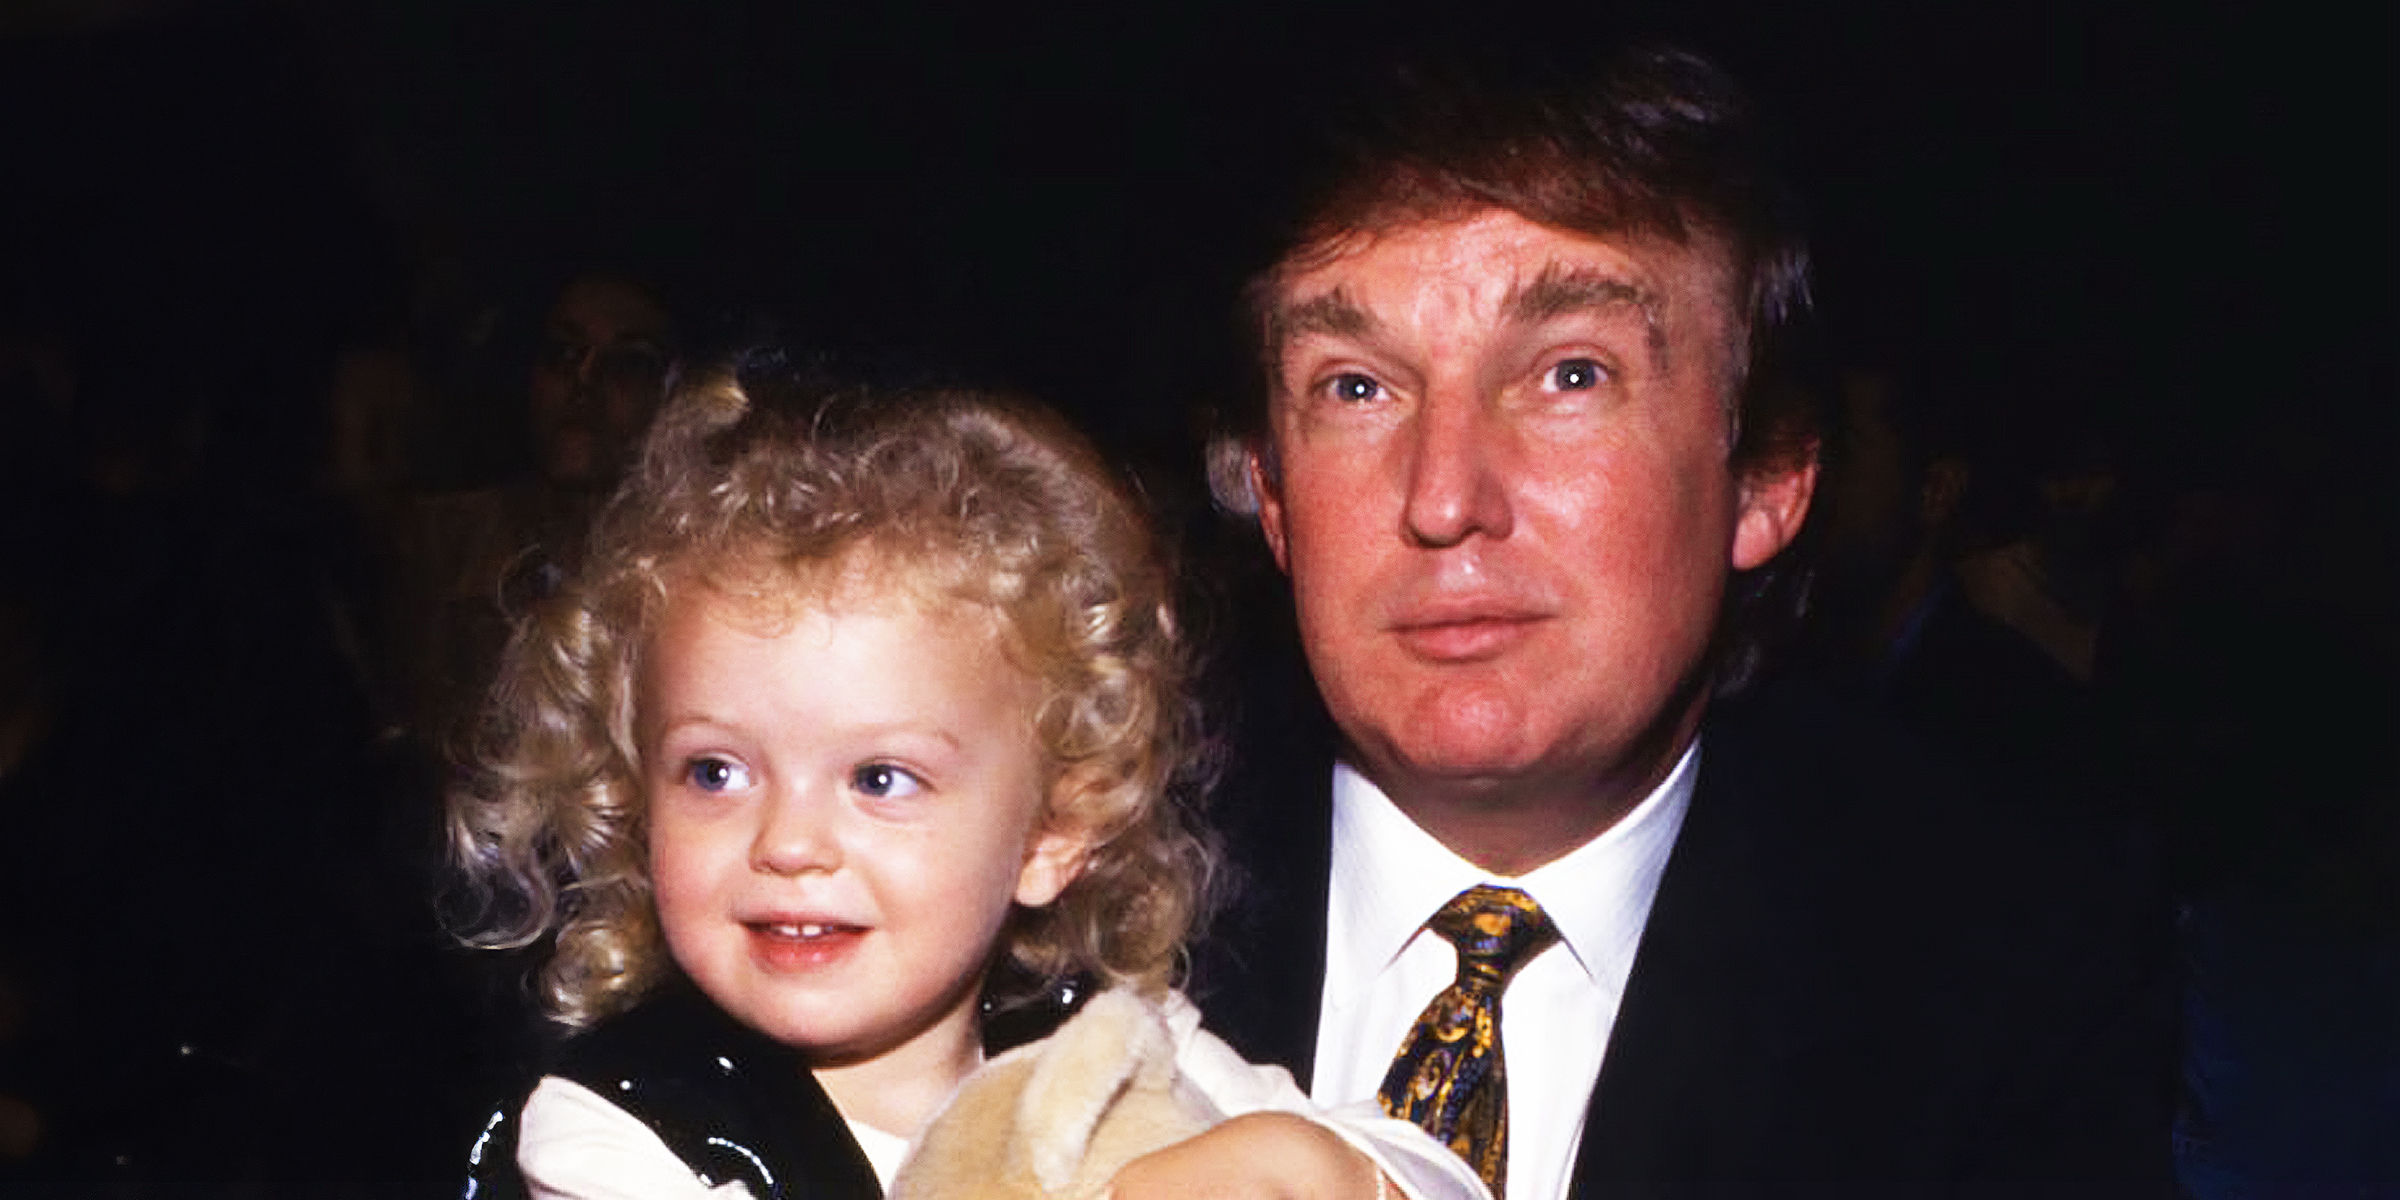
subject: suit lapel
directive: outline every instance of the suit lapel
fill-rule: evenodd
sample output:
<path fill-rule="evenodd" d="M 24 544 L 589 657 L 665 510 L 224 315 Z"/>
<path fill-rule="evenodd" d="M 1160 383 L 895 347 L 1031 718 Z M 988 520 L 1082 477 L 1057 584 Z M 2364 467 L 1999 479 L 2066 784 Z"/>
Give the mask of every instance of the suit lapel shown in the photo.
<path fill-rule="evenodd" d="M 1779 1143 L 1775 1130 L 1793 1118 L 1779 1102 L 1792 1062 L 1837 1019 L 1815 963 L 1799 949 L 1812 943 L 1802 932 L 1820 921 L 1784 873 L 1800 848 L 1784 843 L 1752 808 L 1770 791 L 1737 726 L 1715 722 L 1703 743 L 1700 772 L 1684 826 L 1661 881 L 1587 1113 L 1571 1194 L 1578 1199 L 1674 1193 L 1658 1181 L 1759 1178 L 1761 1148 Z"/>

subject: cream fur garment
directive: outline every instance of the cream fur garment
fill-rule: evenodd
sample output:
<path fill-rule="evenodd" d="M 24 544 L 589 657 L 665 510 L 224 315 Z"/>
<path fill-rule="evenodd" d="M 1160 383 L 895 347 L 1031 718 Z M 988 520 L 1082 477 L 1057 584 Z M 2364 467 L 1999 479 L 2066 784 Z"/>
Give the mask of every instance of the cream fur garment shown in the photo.
<path fill-rule="evenodd" d="M 1050 1038 L 1000 1055 L 970 1077 L 927 1125 L 889 1190 L 887 1200 L 1085 1200 L 1101 1195 L 1116 1171 L 1135 1158 L 1205 1130 L 1226 1116 L 1178 1071 L 1176 1045 L 1159 1005 L 1122 989 L 1095 996 Z"/>

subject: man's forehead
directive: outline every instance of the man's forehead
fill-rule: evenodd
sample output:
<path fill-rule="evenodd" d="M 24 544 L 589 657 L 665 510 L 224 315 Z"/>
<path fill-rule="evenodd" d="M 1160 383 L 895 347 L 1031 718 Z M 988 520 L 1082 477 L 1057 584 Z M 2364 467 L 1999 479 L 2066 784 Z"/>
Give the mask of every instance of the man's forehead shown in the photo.
<path fill-rule="evenodd" d="M 1333 347 L 1428 337 L 1536 337 L 1555 318 L 1585 322 L 1602 321 L 1639 340 L 1648 362 L 1636 370 L 1658 377 L 1698 370 L 1711 374 L 1720 389 L 1739 389 L 1747 340 L 1747 313 L 1730 244 L 1705 229 L 1690 229 L 1682 239 L 1644 233 L 1594 235 L 1545 226 L 1504 210 L 1489 210 L 1482 217 L 1420 221 L 1375 234 L 1355 233 L 1296 251 L 1267 283 L 1259 310 L 1262 355 L 1269 381 L 1264 397 L 1278 406 L 1291 383 L 1282 376 L 1315 341 Z M 1446 290 L 1455 303 L 1444 313 L 1433 307 Z M 1430 313 L 1431 321 L 1401 332 Z"/>
<path fill-rule="evenodd" d="M 1712 238 L 1687 243 L 1647 234 L 1591 235 L 1543 226 L 1501 209 L 1469 218 L 1414 222 L 1387 230 L 1325 240 L 1290 257 L 1275 276 L 1268 315 L 1270 335 L 1278 340 L 1305 333 L 1355 336 L 1368 332 L 1395 302 L 1435 302 L 1496 318 L 1537 321 L 1566 312 L 1625 305 L 1660 324 L 1671 307 L 1706 307 L 1711 301 L 1730 301 L 1730 275 L 1723 251 Z"/>

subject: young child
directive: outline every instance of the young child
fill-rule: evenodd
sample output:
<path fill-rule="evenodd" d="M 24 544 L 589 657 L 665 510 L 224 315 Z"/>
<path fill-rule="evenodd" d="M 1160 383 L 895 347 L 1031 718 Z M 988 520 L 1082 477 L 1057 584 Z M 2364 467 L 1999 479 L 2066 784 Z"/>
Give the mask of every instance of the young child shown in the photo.
<path fill-rule="evenodd" d="M 577 1033 L 515 1114 L 499 1112 L 476 1148 L 471 1197 L 510 1193 L 520 1181 L 535 1197 L 880 1196 L 907 1152 L 908 1139 L 982 1061 L 980 1003 L 995 964 L 1042 985 L 1088 974 L 1153 1001 L 1172 1033 L 1178 1087 L 1242 1126 L 1239 1163 L 1287 1194 L 1477 1196 L 1474 1174 L 1414 1126 L 1364 1114 L 1321 1118 L 1280 1068 L 1251 1067 L 1197 1028 L 1196 1011 L 1166 984 L 1200 900 L 1209 854 L 1168 795 L 1192 743 L 1166 571 L 1136 506 L 1087 444 L 1051 414 L 985 396 L 815 394 L 755 369 L 730 369 L 681 389 L 649 435 L 634 473 L 600 516 L 582 573 L 516 633 L 450 820 L 453 853 L 482 912 L 469 940 L 488 947 L 551 944 L 540 986 L 549 1017 Z M 1177 1161 L 1225 1174 L 1224 1155 L 1150 1159 L 1144 1185 L 1173 1191 Z"/>

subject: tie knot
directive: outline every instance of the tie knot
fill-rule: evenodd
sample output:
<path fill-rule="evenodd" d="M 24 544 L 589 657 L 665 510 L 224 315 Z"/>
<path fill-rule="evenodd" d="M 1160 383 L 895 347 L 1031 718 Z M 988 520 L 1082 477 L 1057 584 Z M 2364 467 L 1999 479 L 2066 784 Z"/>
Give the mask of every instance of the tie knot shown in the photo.
<path fill-rule="evenodd" d="M 1479 981 L 1500 987 L 1527 960 L 1557 939 L 1557 931 L 1536 901 L 1521 890 L 1478 885 L 1450 901 L 1430 919 L 1428 927 L 1457 947 L 1461 982 Z"/>

